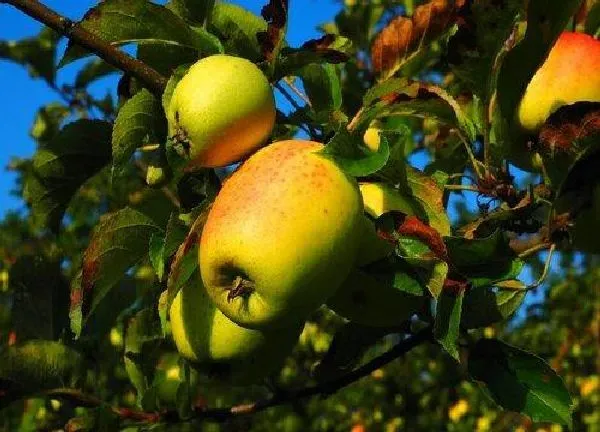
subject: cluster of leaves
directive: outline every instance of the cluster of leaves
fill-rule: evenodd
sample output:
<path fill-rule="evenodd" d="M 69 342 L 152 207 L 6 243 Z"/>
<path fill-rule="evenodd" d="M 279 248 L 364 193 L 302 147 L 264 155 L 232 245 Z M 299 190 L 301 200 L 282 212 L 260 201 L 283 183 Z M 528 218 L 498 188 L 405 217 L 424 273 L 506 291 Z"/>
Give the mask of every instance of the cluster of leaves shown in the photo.
<path fill-rule="evenodd" d="M 502 324 L 519 309 L 531 289 L 518 280 L 528 254 L 515 251 L 514 243 L 520 236 L 537 233 L 549 218 L 547 194 L 533 189 L 519 190 L 501 163 L 520 142 L 510 124 L 523 89 L 559 34 L 579 9 L 576 24 L 590 33 L 598 33 L 600 3 L 570 0 L 550 5 L 543 1 L 434 1 L 426 3 L 389 1 L 347 2 L 333 22 L 322 25 L 324 36 L 292 48 L 285 41 L 288 1 L 269 1 L 260 17 L 227 2 L 172 0 L 164 6 L 143 0 L 106 0 L 93 7 L 76 26 L 115 46 L 135 43 L 138 59 L 170 80 L 161 95 L 145 89 L 143 82 L 95 57 L 84 64 L 71 85 L 57 84 L 56 69 L 91 54 L 71 42 L 57 63 L 58 34 L 46 29 L 32 39 L 0 43 L 0 56 L 22 64 L 56 91 L 60 101 L 40 108 L 30 133 L 39 146 L 33 158 L 13 161 L 12 168 L 20 174 L 17 193 L 30 205 L 28 214 L 7 215 L 0 228 L 0 271 L 6 281 L 1 298 L 0 407 L 10 414 L 2 425 L 11 430 L 69 426 L 69 430 L 110 430 L 140 423 L 184 430 L 205 407 L 225 406 L 269 397 L 265 388 L 228 389 L 202 376 L 178 357 L 169 336 L 168 306 L 180 288 L 197 275 L 196 242 L 206 211 L 221 185 L 215 170 L 186 172 L 168 137 L 164 109 L 179 78 L 200 57 L 222 52 L 245 57 L 259 64 L 278 91 L 293 102 L 291 112 L 279 111 L 271 140 L 307 135 L 327 144 L 324 153 L 357 179 L 385 181 L 400 190 L 417 216 L 387 214 L 376 222 L 381 234 L 396 245 L 395 258 L 371 270 L 392 279 L 394 288 L 423 296 L 432 307 L 417 311 L 413 326 L 431 326 L 436 344 L 420 347 L 407 357 L 322 401 L 299 401 L 250 417 L 234 418 L 213 428 L 263 430 L 274 424 L 282 430 L 346 430 L 358 425 L 393 430 L 466 430 L 502 430 L 533 421 L 579 427 L 593 422 L 593 397 L 581 390 L 582 380 L 593 379 L 593 337 L 578 331 L 571 333 L 565 355 L 557 336 L 569 328 L 587 329 L 600 319 L 590 300 L 576 308 L 582 291 L 592 300 L 598 276 L 593 262 L 585 263 L 589 276 L 568 275 L 554 285 L 549 299 L 519 324 Z M 286 388 L 325 383 L 401 341 L 408 328 L 376 330 L 343 322 L 324 308 L 312 316 L 276 384 Z M 475 190 L 498 204 L 492 212 L 483 204 L 474 212 L 461 212 L 451 226 L 450 190 L 462 188 L 463 177 L 476 177 Z M 593 137 L 543 178 L 556 194 L 571 187 L 574 168 L 584 164 L 596 142 Z M 87 87 L 96 80 L 119 72 L 118 100 L 92 95 Z M 375 152 L 362 143 L 366 129 L 378 123 L 381 143 Z M 427 154 L 423 173 L 406 163 L 416 154 Z M 148 182 L 152 169 L 173 173 L 160 182 Z M 580 346 L 581 362 L 568 362 L 575 345 Z M 298 86 L 307 94 L 299 99 L 289 93 Z M 557 368 L 567 372 L 566 385 L 556 373 Z M 552 368 L 542 359 L 559 358 Z M 555 240 L 546 226 L 546 243 Z M 494 403 L 513 413 L 500 413 Z"/>

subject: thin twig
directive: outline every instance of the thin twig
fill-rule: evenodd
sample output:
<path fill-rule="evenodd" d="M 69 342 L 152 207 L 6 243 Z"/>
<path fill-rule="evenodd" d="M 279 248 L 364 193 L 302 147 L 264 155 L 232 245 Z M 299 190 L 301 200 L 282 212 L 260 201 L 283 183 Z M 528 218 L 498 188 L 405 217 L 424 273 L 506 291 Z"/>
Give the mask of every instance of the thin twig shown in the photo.
<path fill-rule="evenodd" d="M 480 192 L 480 190 L 478 186 L 470 185 L 461 185 L 463 184 L 458 185 L 452 184 L 448 184 L 444 186 L 444 189 L 454 191 L 463 191 Z"/>
<path fill-rule="evenodd" d="M 111 65 L 137 78 L 149 90 L 158 96 L 162 95 L 167 83 L 167 79 L 155 70 L 143 62 L 125 53 L 101 38 L 89 32 L 69 19 L 55 12 L 36 0 L 0 0 L 0 3 L 7 3 L 22 11 L 27 15 L 42 23 L 68 38 L 75 43 L 97 55 Z"/>
<path fill-rule="evenodd" d="M 361 107 L 354 116 L 350 122 L 347 126 L 347 131 L 351 132 L 355 129 L 364 111 L 364 107 Z"/>
<path fill-rule="evenodd" d="M 305 102 L 306 105 L 312 108 L 312 105 L 308 97 L 301 91 L 295 86 L 293 77 L 289 79 L 284 79 L 284 81 L 289 88 L 301 99 Z"/>
<path fill-rule="evenodd" d="M 318 139 L 318 135 L 316 131 L 312 125 L 312 120 L 306 114 L 303 109 L 288 91 L 278 82 L 273 85 L 290 103 L 298 112 L 302 113 L 305 118 L 306 128 L 307 126 L 308 130 L 305 129 L 312 139 Z"/>

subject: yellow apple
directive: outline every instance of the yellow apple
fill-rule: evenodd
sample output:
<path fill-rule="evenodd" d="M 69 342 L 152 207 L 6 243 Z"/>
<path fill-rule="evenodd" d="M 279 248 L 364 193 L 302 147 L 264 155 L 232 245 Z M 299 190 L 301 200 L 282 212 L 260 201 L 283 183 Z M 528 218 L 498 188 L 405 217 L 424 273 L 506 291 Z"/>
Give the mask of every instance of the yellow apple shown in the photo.
<path fill-rule="evenodd" d="M 538 131 L 550 115 L 560 107 L 578 102 L 600 102 L 600 41 L 587 34 L 570 32 L 563 32 L 560 36 L 542 65 L 537 71 L 528 85 L 518 108 L 518 122 L 523 129 L 529 132 L 534 132 Z"/>
<path fill-rule="evenodd" d="M 230 165 L 254 151 L 265 142 L 274 127 L 275 117 L 275 108 L 273 92 L 267 78 L 255 64 L 246 59 L 225 55 L 214 55 L 202 59 L 195 63 L 178 83 L 174 89 L 167 114 L 170 135 L 176 140 L 190 159 L 190 167 L 216 167 Z"/>
<path fill-rule="evenodd" d="M 217 309 L 208 295 L 201 281 L 197 280 L 194 284 L 184 286 L 176 296 L 170 308 L 170 315 L 172 335 L 180 355 L 188 359 L 197 365 L 198 369 L 216 377 L 237 384 L 245 384 L 256 383 L 268 376 L 277 372 L 294 347 L 302 330 L 302 324 L 297 324 L 271 332 L 242 328 L 230 320 Z"/>
<path fill-rule="evenodd" d="M 307 141 L 291 140 L 274 143 L 262 149 L 250 157 L 241 167 L 228 178 L 218 195 L 208 216 L 200 241 L 199 260 L 203 280 L 211 297 L 219 309 L 232 320 L 242 326 L 252 328 L 276 327 L 302 320 L 327 300 L 345 279 L 356 259 L 362 231 L 363 206 L 358 187 L 354 179 L 348 176 L 332 161 L 317 153 L 324 148 L 323 144 Z"/>

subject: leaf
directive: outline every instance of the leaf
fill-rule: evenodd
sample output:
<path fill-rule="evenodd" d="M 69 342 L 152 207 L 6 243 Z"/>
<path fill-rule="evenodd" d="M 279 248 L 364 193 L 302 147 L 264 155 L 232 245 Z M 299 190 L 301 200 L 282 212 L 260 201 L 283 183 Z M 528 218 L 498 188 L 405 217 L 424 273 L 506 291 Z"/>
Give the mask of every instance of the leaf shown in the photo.
<path fill-rule="evenodd" d="M 158 279 L 162 281 L 164 275 L 166 260 L 174 254 L 181 243 L 185 240 L 187 232 L 186 226 L 179 219 L 177 213 L 172 213 L 168 222 L 165 234 L 159 233 L 152 235 L 149 246 L 149 258 L 156 272 Z"/>
<path fill-rule="evenodd" d="M 513 119 L 517 108 L 528 83 L 545 59 L 552 46 L 566 26 L 569 20 L 577 11 L 582 0 L 569 0 L 548 3 L 544 0 L 532 0 L 528 2 L 527 17 L 527 26 L 525 34 L 521 42 L 507 54 L 501 67 L 498 78 L 497 87 L 497 97 L 502 116 L 506 119 Z"/>
<path fill-rule="evenodd" d="M 339 77 L 335 67 L 329 64 L 311 64 L 303 68 L 299 73 L 303 83 L 304 88 L 312 104 L 312 108 L 319 118 L 319 113 L 326 113 L 327 115 L 341 108 L 342 102 L 341 85 Z"/>
<path fill-rule="evenodd" d="M 23 255 L 10 267 L 9 278 L 10 287 L 13 293 L 13 305 L 12 309 L 13 327 L 19 341 L 30 339 L 57 339 L 68 326 L 69 294 L 69 288 L 67 282 L 63 276 L 58 262 L 50 262 L 43 256 Z"/>
<path fill-rule="evenodd" d="M 452 1 L 444 0 L 432 0 L 427 3 L 416 8 L 411 18 L 399 16 L 393 19 L 376 37 L 371 46 L 371 59 L 374 71 L 384 77 L 392 76 L 412 54 L 425 44 L 441 36 L 455 21 L 460 9 L 464 7 L 467 2 L 463 0 Z"/>
<path fill-rule="evenodd" d="M 166 140 L 167 128 L 165 118 L 160 101 L 147 90 L 143 89 L 126 102 L 121 108 L 116 119 L 112 134 L 112 146 L 113 170 L 122 168 L 128 161 L 138 147 L 147 144 L 157 144 L 162 143 Z"/>
<path fill-rule="evenodd" d="M 211 15 L 213 7 L 215 6 L 215 0 L 171 0 L 167 6 L 171 10 L 191 24 L 195 26 L 200 26 L 204 25 L 207 18 Z"/>
<path fill-rule="evenodd" d="M 229 54 L 237 55 L 248 59 L 254 62 L 258 62 L 262 60 L 262 54 L 256 34 L 267 31 L 267 24 L 263 19 L 240 7 L 231 3 L 217 2 L 214 7 L 213 12 L 207 28 L 211 33 L 215 35 L 222 41 L 224 41 L 225 52 Z"/>
<path fill-rule="evenodd" d="M 163 336 L 158 317 L 153 309 L 147 308 L 138 312 L 129 322 L 126 330 L 124 360 L 125 368 L 131 382 L 135 387 L 137 394 L 138 404 L 143 398 L 153 374 L 159 352 L 150 348 L 163 341 Z M 151 345 L 149 350 L 144 348 L 147 344 Z"/>
<path fill-rule="evenodd" d="M 257 37 L 261 47 L 262 54 L 269 63 L 273 64 L 283 44 L 287 27 L 288 0 L 269 0 L 269 3 L 262 8 L 261 14 L 268 24 L 267 31 L 257 33 Z"/>
<path fill-rule="evenodd" d="M 195 49 L 196 45 L 194 34 L 184 20 L 163 6 L 152 3 L 145 0 L 105 0 L 88 11 L 80 22 L 76 24 L 76 28 L 82 28 L 105 41 L 115 45 L 122 45 L 128 43 L 168 44 L 184 46 Z M 74 61 L 91 53 L 70 42 L 60 63 L 59 68 Z"/>
<path fill-rule="evenodd" d="M 460 334 L 460 329 L 462 306 L 465 293 L 462 289 L 455 291 L 445 288 L 437 299 L 435 320 L 434 323 L 434 337 L 440 344 L 455 360 L 459 361 L 458 339 Z"/>
<path fill-rule="evenodd" d="M 389 154 L 389 147 L 385 138 L 381 139 L 379 147 L 376 151 L 372 151 L 365 147 L 360 137 L 353 135 L 346 131 L 345 127 L 342 127 L 319 153 L 338 164 L 345 172 L 353 176 L 358 177 L 366 176 L 375 172 L 382 168 L 388 160 Z"/>
<path fill-rule="evenodd" d="M 27 397 L 45 390 L 68 387 L 73 388 L 80 386 L 87 368 L 84 368 L 84 360 L 81 354 L 75 350 L 58 342 L 33 340 L 21 345 L 6 347 L 0 351 L 0 408 L 4 407 L 14 400 Z"/>
<path fill-rule="evenodd" d="M 404 78 L 393 78 L 377 84 L 368 90 L 363 99 L 363 106 L 367 107 L 359 119 L 357 128 L 364 130 L 375 117 L 408 116 L 423 118 L 433 118 L 459 129 L 469 141 L 474 141 L 477 134 L 476 126 L 463 110 L 455 99 L 443 89 L 434 85 L 408 80 Z"/>
<path fill-rule="evenodd" d="M 310 40 L 306 42 L 299 48 L 295 48 L 283 47 L 274 74 L 274 80 L 278 80 L 289 75 L 293 75 L 302 68 L 310 64 L 322 64 L 326 63 L 335 64 L 343 63 L 348 61 L 353 53 L 352 40 L 339 35 L 327 34 L 318 39 Z"/>
<path fill-rule="evenodd" d="M 585 24 L 585 32 L 597 38 L 600 36 L 600 2 L 595 2 L 589 11 L 587 17 Z"/>
<path fill-rule="evenodd" d="M 66 120 L 70 113 L 70 108 L 60 103 L 54 102 L 40 108 L 37 113 L 30 131 L 30 136 L 38 141 L 39 143 L 44 144 L 51 140 L 59 133 L 62 123 Z"/>
<path fill-rule="evenodd" d="M 164 76 L 170 76 L 176 68 L 182 65 L 191 64 L 197 61 L 200 55 L 198 51 L 182 46 L 172 45 L 164 43 L 156 43 L 152 44 L 144 44 L 137 47 L 137 58 L 141 61 L 147 64 Z"/>
<path fill-rule="evenodd" d="M 174 70 L 168 81 L 164 92 L 162 96 L 162 106 L 165 113 L 169 112 L 170 101 L 175 88 L 178 83 L 188 71 L 190 65 L 182 65 Z"/>
<path fill-rule="evenodd" d="M 125 208 L 116 212 L 105 215 L 101 218 L 93 233 L 88 246 L 84 253 L 82 267 L 81 290 L 78 295 L 71 295 L 71 309 L 77 308 L 81 309 L 84 325 L 86 320 L 90 317 L 102 299 L 124 276 L 126 271 L 146 255 L 150 237 L 161 230 L 148 216 L 130 208 Z"/>
<path fill-rule="evenodd" d="M 94 175 L 110 161 L 110 140 L 111 126 L 108 122 L 82 119 L 67 125 L 51 141 L 48 145 L 37 151 L 33 158 L 33 168 L 25 186 L 24 195 L 31 208 L 34 219 L 41 225 L 57 232 L 64 213 L 71 199 L 79 187 L 87 180 Z"/>
<path fill-rule="evenodd" d="M 55 79 L 55 64 L 56 48 L 60 35 L 49 28 L 44 28 L 36 37 L 24 39 L 17 41 L 0 41 L 0 59 L 6 59 L 27 67 L 30 75 L 35 78 L 40 77 L 47 81 L 49 84 L 53 84 Z"/>
<path fill-rule="evenodd" d="M 495 79 L 499 57 L 509 44 L 508 39 L 510 38 L 518 16 L 523 8 L 523 2 L 519 0 L 505 0 L 500 2 L 492 0 L 481 0 L 474 3 L 468 8 L 464 8 L 461 12 L 461 23 L 458 30 L 451 38 L 449 42 L 447 55 L 453 71 L 462 82 L 477 95 L 485 101 L 490 97 L 495 85 Z"/>
<path fill-rule="evenodd" d="M 183 285 L 193 277 L 199 277 L 195 274 L 198 270 L 198 246 L 202 231 L 210 209 L 210 205 L 203 205 L 199 210 L 199 214 L 190 229 L 184 242 L 180 244 L 171 265 L 167 282 L 168 295 L 167 298 L 167 308 L 169 308 L 175 297 Z"/>
<path fill-rule="evenodd" d="M 498 290 L 491 287 L 484 287 L 477 289 L 473 289 L 468 292 L 463 303 L 463 311 L 461 319 L 461 325 L 468 329 L 486 327 L 494 323 L 505 320 L 513 314 L 522 303 L 526 296 L 527 292 L 522 290 L 504 289 Z"/>
<path fill-rule="evenodd" d="M 446 237 L 445 241 L 450 259 L 450 261 L 463 276 L 470 278 L 480 277 L 493 278 L 499 278 L 507 273 L 512 274 L 511 270 L 517 258 L 512 250 L 509 246 L 508 240 L 502 231 L 498 230 L 488 237 L 477 239 L 468 239 L 461 237 Z"/>
<path fill-rule="evenodd" d="M 320 362 L 316 365 L 313 371 L 313 375 L 317 381 L 329 381 L 334 378 L 350 371 L 356 366 L 368 349 L 377 343 L 381 338 L 387 334 L 391 330 L 380 327 L 370 327 L 351 322 L 349 322 L 336 332 L 327 352 Z"/>
<path fill-rule="evenodd" d="M 473 379 L 482 383 L 489 392 L 496 403 L 505 409 L 521 413 L 530 416 L 534 422 L 547 422 L 563 424 L 572 427 L 571 411 L 573 407 L 573 403 L 563 381 L 550 367 L 544 360 L 528 352 L 494 339 L 481 339 L 469 350 L 469 357 L 468 370 Z"/>
<path fill-rule="evenodd" d="M 120 72 L 115 67 L 105 62 L 103 59 L 97 58 L 89 61 L 77 74 L 75 81 L 75 88 L 84 88 L 93 82 L 110 74 Z"/>

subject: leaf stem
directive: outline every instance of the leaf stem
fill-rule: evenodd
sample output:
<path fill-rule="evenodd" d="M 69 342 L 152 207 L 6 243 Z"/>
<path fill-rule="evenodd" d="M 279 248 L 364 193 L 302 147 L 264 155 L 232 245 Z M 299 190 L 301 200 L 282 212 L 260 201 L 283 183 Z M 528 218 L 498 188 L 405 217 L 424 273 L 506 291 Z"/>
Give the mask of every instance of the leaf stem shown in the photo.
<path fill-rule="evenodd" d="M 143 62 L 125 53 L 101 38 L 86 30 L 69 19 L 59 14 L 36 0 L 0 0 L 0 3 L 5 3 L 13 6 L 29 16 L 51 28 L 82 47 L 94 53 L 111 65 L 127 73 L 140 80 L 143 86 L 155 94 L 161 96 L 167 84 L 167 79 L 155 70 Z"/>

